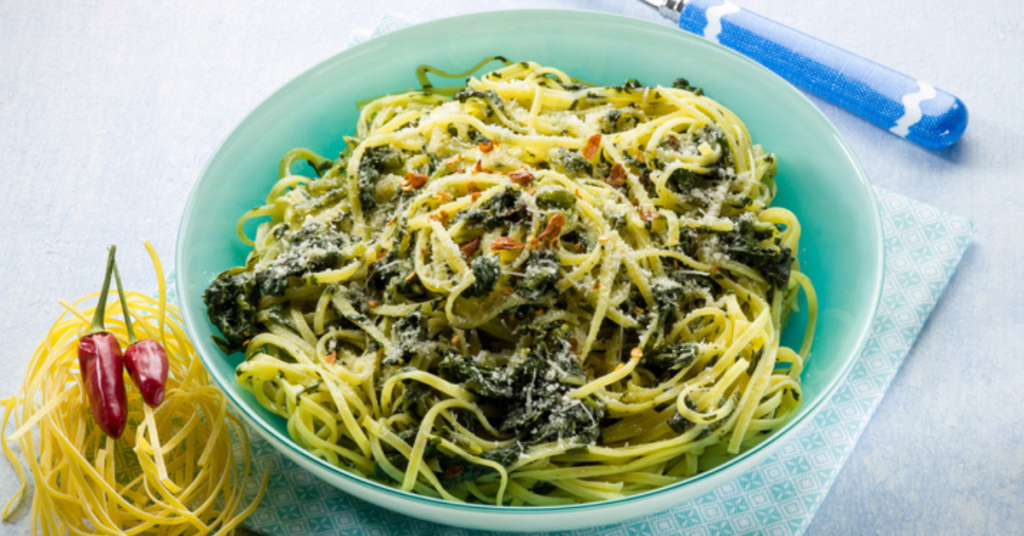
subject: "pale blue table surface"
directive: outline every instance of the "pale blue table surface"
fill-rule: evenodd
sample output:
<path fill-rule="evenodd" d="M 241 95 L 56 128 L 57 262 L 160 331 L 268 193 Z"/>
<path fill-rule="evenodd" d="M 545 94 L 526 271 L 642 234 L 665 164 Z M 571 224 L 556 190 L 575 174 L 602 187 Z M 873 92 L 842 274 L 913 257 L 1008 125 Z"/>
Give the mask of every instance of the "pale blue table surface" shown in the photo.
<path fill-rule="evenodd" d="M 220 141 L 254 107 L 284 82 L 342 49 L 354 28 L 372 28 L 384 11 L 402 12 L 418 22 L 483 9 L 547 7 L 602 10 L 669 24 L 636 0 L 578 1 L 455 0 L 374 2 L 345 0 L 306 2 L 297 7 L 285 2 L 37 2 L 8 0 L 0 4 L 0 223 L 2 229 L 0 333 L 0 395 L 15 391 L 34 347 L 61 309 L 56 301 L 97 291 L 107 244 L 117 242 L 127 286 L 143 290 L 156 287 L 141 241 L 150 238 L 167 264 L 171 264 L 178 221 L 193 181 Z M 1024 313 L 1024 171 L 1019 160 L 1024 154 L 1024 6 L 1012 0 L 862 0 L 855 2 L 736 0 L 738 4 L 950 91 L 967 103 L 971 121 L 963 140 L 951 149 L 933 153 L 898 139 L 830 105 L 815 100 L 851 144 L 875 184 L 972 219 L 980 231 L 951 284 L 811 526 L 807 534 L 1024 534 L 1024 423 L 1022 330 Z M 14 490 L 13 473 L 5 462 L 0 463 L 0 500 Z M 16 523 L 0 525 L 0 534 L 27 534 L 26 515 Z"/>

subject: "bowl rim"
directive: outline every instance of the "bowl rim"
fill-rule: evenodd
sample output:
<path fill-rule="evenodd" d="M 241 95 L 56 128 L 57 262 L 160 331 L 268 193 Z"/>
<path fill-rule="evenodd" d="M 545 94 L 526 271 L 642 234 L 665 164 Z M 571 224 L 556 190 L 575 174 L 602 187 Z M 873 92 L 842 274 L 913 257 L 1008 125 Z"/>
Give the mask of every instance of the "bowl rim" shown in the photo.
<path fill-rule="evenodd" d="M 867 312 L 868 320 L 856 335 L 857 343 L 848 350 L 851 356 L 826 385 L 815 404 L 801 407 L 796 415 L 766 440 L 737 455 L 720 465 L 676 483 L 621 498 L 557 506 L 501 506 L 450 501 L 409 492 L 377 482 L 333 465 L 302 448 L 291 437 L 265 425 L 262 418 L 230 389 L 225 389 L 217 375 L 209 372 L 217 385 L 237 409 L 245 414 L 246 420 L 260 424 L 258 431 L 272 436 L 291 450 L 330 473 L 357 485 L 368 486 L 400 500 L 410 500 L 430 506 L 487 513 L 512 513 L 534 515 L 582 511 L 630 503 L 672 492 L 723 473 L 731 472 L 769 446 L 791 438 L 792 432 L 811 420 L 833 395 L 852 369 L 868 340 L 881 298 L 884 274 L 885 252 L 881 219 L 877 202 L 871 202 L 869 207 L 877 260 L 872 268 L 873 286 L 870 290 L 874 297 Z M 826 124 L 854 170 L 859 184 L 873 201 L 878 199 L 860 161 L 838 129 L 806 95 L 775 73 L 751 59 L 719 44 L 678 29 L 635 17 L 596 11 L 564 9 L 513 9 L 483 11 L 430 20 L 405 27 L 343 49 L 306 70 L 275 90 L 235 125 L 209 156 L 192 187 L 179 224 L 175 254 L 175 284 L 178 289 L 185 288 L 183 255 L 188 217 L 198 200 L 199 188 L 216 158 L 242 128 L 276 105 L 275 100 L 290 88 L 301 85 L 342 56 L 360 54 L 410 30 L 424 27 L 472 23 L 474 19 L 486 19 L 514 13 L 518 15 L 529 14 L 539 17 L 558 17 L 585 18 L 636 25 L 651 33 L 663 33 L 688 40 L 695 46 L 703 47 L 732 56 L 747 67 L 784 83 L 792 94 Z M 186 305 L 188 297 L 178 294 L 186 333 L 197 333 L 196 321 Z M 197 347 L 196 351 L 205 368 L 209 358 Z"/>

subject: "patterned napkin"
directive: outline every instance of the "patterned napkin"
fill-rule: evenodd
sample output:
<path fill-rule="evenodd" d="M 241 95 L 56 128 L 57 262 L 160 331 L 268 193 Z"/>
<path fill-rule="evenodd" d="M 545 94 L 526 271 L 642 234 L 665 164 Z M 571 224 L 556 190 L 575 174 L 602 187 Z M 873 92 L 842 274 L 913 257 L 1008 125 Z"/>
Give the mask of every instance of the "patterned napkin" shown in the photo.
<path fill-rule="evenodd" d="M 876 187 L 884 234 L 885 270 L 882 295 L 871 336 L 850 375 L 813 421 L 757 468 L 703 496 L 647 518 L 610 526 L 560 533 L 565 536 L 624 536 L 666 534 L 697 535 L 798 535 L 804 532 L 845 462 L 958 265 L 976 230 L 971 221 Z M 258 435 L 252 433 L 252 454 L 257 471 L 271 471 L 270 488 L 256 511 L 242 526 L 263 535 L 305 535 L 386 536 L 425 535 L 466 536 L 474 532 L 425 522 L 373 506 L 320 481 L 284 457 Z M 385 15 L 375 30 L 354 32 L 349 46 L 410 24 L 401 16 Z"/>

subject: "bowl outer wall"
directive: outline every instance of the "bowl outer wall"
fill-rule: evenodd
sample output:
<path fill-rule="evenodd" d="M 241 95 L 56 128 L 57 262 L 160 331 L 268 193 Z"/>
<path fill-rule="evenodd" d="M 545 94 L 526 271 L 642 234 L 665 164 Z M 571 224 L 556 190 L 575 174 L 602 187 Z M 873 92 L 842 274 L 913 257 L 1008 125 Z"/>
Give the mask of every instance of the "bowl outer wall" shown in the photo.
<path fill-rule="evenodd" d="M 614 15 L 578 11 L 526 10 L 480 13 L 429 22 L 390 33 L 344 51 L 303 74 L 269 97 L 232 132 L 211 158 L 192 191 L 181 222 L 176 253 L 176 281 L 186 327 L 206 368 L 247 420 L 277 448 L 321 478 L 370 502 L 424 519 L 474 528 L 495 528 L 497 518 L 514 518 L 517 530 L 549 530 L 603 524 L 668 507 L 701 494 L 754 467 L 811 418 L 847 375 L 866 340 L 881 292 L 883 253 L 880 222 L 874 195 L 859 162 L 828 120 L 797 90 L 762 66 L 725 48 L 670 27 Z M 287 435 L 282 420 L 264 409 L 233 378 L 240 354 L 224 357 L 209 338 L 217 330 L 208 322 L 200 295 L 216 273 L 243 262 L 248 250 L 234 235 L 234 224 L 243 212 L 257 205 L 276 179 L 276 162 L 288 149 L 302 145 L 324 154 L 336 154 L 343 146 L 342 136 L 351 134 L 357 115 L 353 102 L 417 85 L 413 70 L 422 62 L 456 72 L 492 54 L 536 61 L 599 84 L 618 84 L 630 76 L 649 83 L 666 85 L 683 75 L 734 112 L 746 123 L 755 141 L 779 156 L 779 193 L 775 205 L 795 211 L 803 226 L 801 266 L 818 288 L 821 310 L 814 351 L 803 376 L 805 405 L 784 429 L 726 464 L 678 484 L 623 499 L 565 507 L 519 508 L 455 504 L 401 492 L 333 467 L 298 447 Z M 787 329 L 784 343 L 796 344 L 799 329 Z M 790 321 L 798 326 L 806 319 L 803 312 Z"/>

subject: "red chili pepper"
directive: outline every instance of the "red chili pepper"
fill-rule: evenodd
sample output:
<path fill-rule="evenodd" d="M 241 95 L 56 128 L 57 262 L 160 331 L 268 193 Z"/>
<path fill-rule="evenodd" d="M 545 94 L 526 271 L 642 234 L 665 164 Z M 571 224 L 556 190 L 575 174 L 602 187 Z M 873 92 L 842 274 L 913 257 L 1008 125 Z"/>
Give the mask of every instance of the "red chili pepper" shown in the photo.
<path fill-rule="evenodd" d="M 130 343 L 124 354 L 124 364 L 146 403 L 154 407 L 158 406 L 164 398 L 169 365 L 166 352 L 158 341 L 151 339 L 137 340 L 133 327 L 130 313 L 119 275 L 116 261 L 113 266 L 113 271 L 116 281 Z"/>
<path fill-rule="evenodd" d="M 117 439 L 122 435 L 127 421 L 127 401 L 123 378 L 123 359 L 119 343 L 113 334 L 105 330 L 104 319 L 111 272 L 114 261 L 115 247 L 111 246 L 109 250 L 108 262 L 102 290 L 98 300 L 90 330 L 78 342 L 78 356 L 82 379 L 89 402 L 92 414 L 99 427 L 110 437 Z"/>

